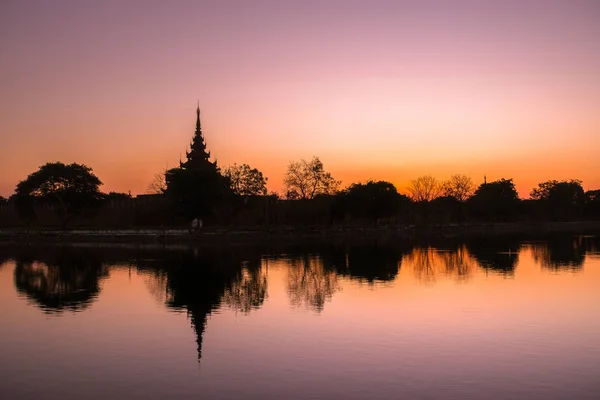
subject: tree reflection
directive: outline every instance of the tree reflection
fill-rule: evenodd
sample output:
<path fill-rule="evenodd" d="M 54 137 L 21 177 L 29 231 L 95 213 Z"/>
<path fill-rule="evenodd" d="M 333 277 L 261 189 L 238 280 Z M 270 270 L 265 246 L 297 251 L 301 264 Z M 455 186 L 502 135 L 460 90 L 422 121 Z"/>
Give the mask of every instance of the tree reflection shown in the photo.
<path fill-rule="evenodd" d="M 322 258 L 306 254 L 302 256 L 293 258 L 289 260 L 287 288 L 291 304 L 296 307 L 304 305 L 318 312 L 322 311 L 326 301 L 330 300 L 333 295 L 340 287 L 337 274 L 332 270 L 326 268 Z"/>
<path fill-rule="evenodd" d="M 247 314 L 254 309 L 257 309 L 261 307 L 267 295 L 267 272 L 259 266 L 249 267 L 246 265 L 240 272 L 238 276 L 226 290 L 223 297 L 223 301 L 233 309 Z"/>
<path fill-rule="evenodd" d="M 399 252 L 391 248 L 374 246 L 372 247 L 353 247 L 348 251 L 347 258 L 347 268 L 345 272 L 351 277 L 364 282 L 373 283 L 377 281 L 392 281 L 397 276 L 399 269 L 399 261 L 400 257 Z"/>
<path fill-rule="evenodd" d="M 514 271 L 519 259 L 519 254 L 521 247 L 521 241 L 508 237 L 495 237 L 482 240 L 469 242 L 467 245 L 469 252 L 486 271 L 491 271 L 506 276 L 510 276 L 514 275 Z"/>
<path fill-rule="evenodd" d="M 437 249 L 431 246 L 425 247 L 416 246 L 402 261 L 402 266 L 412 269 L 418 280 L 422 282 L 435 282 L 440 275 L 445 276 L 452 276 L 461 281 L 468 280 L 479 264 L 471 255 L 466 246 L 462 245 L 454 248 L 446 249 Z"/>
<path fill-rule="evenodd" d="M 14 274 L 15 285 L 19 293 L 23 294 L 46 312 L 77 311 L 87 307 L 97 296 L 100 289 L 99 280 L 107 274 L 107 268 L 96 258 L 84 253 L 64 248 L 60 249 L 52 249 L 25 256 L 21 255 L 16 258 L 16 263 Z"/>
<path fill-rule="evenodd" d="M 585 245 L 583 236 L 569 239 L 553 238 L 544 243 L 537 243 L 532 246 L 534 261 L 546 269 L 554 271 L 566 270 L 577 271 L 582 269 L 585 258 Z"/>

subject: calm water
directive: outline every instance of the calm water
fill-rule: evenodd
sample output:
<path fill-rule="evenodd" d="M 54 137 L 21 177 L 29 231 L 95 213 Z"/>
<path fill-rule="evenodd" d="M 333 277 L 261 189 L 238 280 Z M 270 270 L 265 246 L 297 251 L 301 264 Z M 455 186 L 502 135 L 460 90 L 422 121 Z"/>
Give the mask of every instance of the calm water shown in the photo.
<path fill-rule="evenodd" d="M 278 249 L 244 248 L 167 250 L 76 246 L 70 247 L 0 248 L 0 399 L 78 398 L 327 399 L 597 399 L 600 392 L 600 242 L 597 238 L 568 236 L 536 241 L 493 238 L 467 242 L 442 242 L 418 245 L 321 246 Z"/>

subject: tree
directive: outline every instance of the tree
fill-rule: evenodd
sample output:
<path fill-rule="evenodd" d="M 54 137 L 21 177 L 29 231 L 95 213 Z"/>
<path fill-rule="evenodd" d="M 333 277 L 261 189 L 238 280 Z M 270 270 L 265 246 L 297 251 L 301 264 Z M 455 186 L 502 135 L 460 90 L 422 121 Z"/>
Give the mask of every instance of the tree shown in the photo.
<path fill-rule="evenodd" d="M 395 187 L 392 183 L 384 181 L 378 181 L 376 182 L 371 180 L 366 183 L 359 183 L 353 184 L 345 191 L 346 203 L 348 208 L 348 212 L 354 217 L 370 218 L 377 222 L 378 218 L 388 217 L 394 214 L 398 209 L 402 195 L 398 193 Z"/>
<path fill-rule="evenodd" d="M 230 187 L 234 194 L 242 196 L 257 196 L 261 195 L 263 196 L 267 194 L 266 184 L 267 180 L 259 170 L 255 168 L 251 168 L 248 164 L 239 165 L 235 164 L 225 169 L 223 176 L 229 179 Z"/>
<path fill-rule="evenodd" d="M 147 189 L 147 193 L 152 194 L 163 194 L 167 191 L 166 176 L 167 171 L 166 170 L 163 172 L 155 174 Z"/>
<path fill-rule="evenodd" d="M 559 219 L 573 217 L 578 211 L 582 210 L 586 199 L 585 193 L 580 180 L 573 179 L 568 181 L 559 181 L 553 180 L 540 183 L 537 188 L 534 188 L 530 194 L 533 199 L 541 202 L 546 207 L 546 211 L 554 217 Z"/>
<path fill-rule="evenodd" d="M 430 201 L 434 199 L 440 195 L 442 188 L 441 184 L 436 178 L 429 175 L 418 177 L 418 178 L 410 181 L 407 189 L 409 193 L 409 197 L 415 202 Z"/>
<path fill-rule="evenodd" d="M 64 222 L 70 214 L 79 212 L 84 209 L 98 204 L 103 199 L 98 187 L 103 184 L 96 175 L 94 175 L 91 168 L 81 164 L 72 163 L 67 165 L 60 162 L 43 164 L 36 172 L 31 174 L 24 180 L 18 183 L 15 193 L 17 198 L 17 207 L 22 209 L 26 214 L 30 212 L 33 204 L 38 203 L 50 204 L 58 206 Z"/>
<path fill-rule="evenodd" d="M 600 217 L 600 190 L 590 190 L 585 193 L 586 197 L 586 201 L 585 208 L 587 217 L 596 219 L 596 218 Z"/>
<path fill-rule="evenodd" d="M 107 201 L 114 200 L 118 201 L 125 200 L 130 200 L 132 197 L 130 193 L 124 193 L 114 192 L 112 191 L 107 194 L 104 195 L 104 200 Z"/>
<path fill-rule="evenodd" d="M 550 200 L 553 198 L 565 196 L 568 201 L 578 202 L 584 200 L 584 191 L 581 185 L 582 181 L 575 179 L 567 181 L 560 181 L 552 180 L 540 183 L 537 188 L 533 189 L 530 195 L 532 199 L 539 200 Z"/>
<path fill-rule="evenodd" d="M 442 190 L 443 196 L 452 197 L 461 202 L 466 201 L 473 193 L 475 189 L 475 186 L 472 181 L 471 178 L 465 175 L 456 174 L 452 175 L 450 179 L 443 182 L 442 185 Z"/>
<path fill-rule="evenodd" d="M 8 200 L 2 196 L 0 196 L 0 204 L 6 203 Z"/>
<path fill-rule="evenodd" d="M 481 184 L 474 194 L 469 200 L 469 208 L 475 216 L 491 219 L 506 219 L 516 213 L 520 200 L 512 179 L 505 179 L 503 178 L 493 182 Z"/>
<path fill-rule="evenodd" d="M 315 157 L 309 162 L 303 159 L 298 162 L 290 162 L 284 180 L 284 186 L 287 199 L 311 199 L 320 194 L 332 194 L 336 192 L 339 186 L 340 182 L 334 179 L 330 173 L 324 171 L 323 164 L 318 157 Z"/>

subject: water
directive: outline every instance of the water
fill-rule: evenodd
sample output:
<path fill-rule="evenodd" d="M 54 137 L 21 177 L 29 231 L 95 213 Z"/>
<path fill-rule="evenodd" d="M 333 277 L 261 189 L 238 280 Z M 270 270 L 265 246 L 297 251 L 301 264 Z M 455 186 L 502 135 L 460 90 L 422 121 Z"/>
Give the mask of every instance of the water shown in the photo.
<path fill-rule="evenodd" d="M 114 398 L 293 399 L 597 399 L 600 384 L 600 241 L 594 237 L 566 236 L 534 241 L 496 238 L 435 243 L 277 248 L 174 249 L 168 250 L 84 246 L 20 248 L 0 247 L 0 399 L 75 398 L 98 399 Z"/>

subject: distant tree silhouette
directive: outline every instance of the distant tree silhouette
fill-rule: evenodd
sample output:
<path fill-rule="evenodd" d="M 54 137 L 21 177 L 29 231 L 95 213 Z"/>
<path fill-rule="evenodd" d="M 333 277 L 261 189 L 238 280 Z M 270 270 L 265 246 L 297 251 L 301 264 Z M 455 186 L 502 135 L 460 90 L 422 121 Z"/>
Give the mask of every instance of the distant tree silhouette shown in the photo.
<path fill-rule="evenodd" d="M 106 201 L 115 200 L 127 200 L 132 198 L 131 194 L 127 193 L 114 192 L 112 191 L 103 196 Z"/>
<path fill-rule="evenodd" d="M 195 218 L 205 218 L 214 214 L 216 206 L 226 199 L 230 193 L 228 180 L 222 176 L 216 162 L 210 162 L 210 153 L 207 151 L 200 124 L 200 111 L 198 107 L 197 112 L 196 130 L 191 145 L 190 151 L 186 151 L 187 160 L 180 163 L 179 167 L 168 170 L 165 175 L 166 187 L 166 194 L 170 199 L 177 213 L 188 220 Z"/>
<path fill-rule="evenodd" d="M 21 215 L 31 214 L 32 205 L 36 203 L 52 204 L 58 206 L 64 223 L 70 214 L 75 214 L 87 208 L 97 205 L 103 199 L 98 187 L 103 183 L 93 173 L 91 168 L 81 164 L 72 163 L 67 165 L 60 162 L 52 162 L 42 166 L 35 172 L 31 174 L 24 180 L 18 183 L 15 193 L 17 197 L 16 206 L 21 209 Z"/>
<path fill-rule="evenodd" d="M 148 194 L 162 194 L 166 193 L 167 188 L 166 179 L 166 175 L 168 170 L 164 170 L 166 171 L 160 173 L 156 173 L 148 186 L 147 191 Z"/>
<path fill-rule="evenodd" d="M 493 182 L 481 184 L 474 194 L 469 200 L 469 209 L 472 215 L 481 218 L 489 220 L 503 220 L 508 219 L 515 215 L 518 210 L 520 200 L 512 179 L 505 179 L 503 178 Z"/>
<path fill-rule="evenodd" d="M 8 201 L 8 199 L 7 199 L 2 196 L 0 196 L 0 204 L 7 203 Z"/>
<path fill-rule="evenodd" d="M 337 191 L 340 182 L 335 180 L 330 174 L 324 170 L 323 164 L 318 157 L 315 157 L 309 162 L 303 159 L 298 162 L 290 162 L 287 169 L 284 179 L 284 185 L 287 199 L 311 199 L 320 194 L 332 194 Z"/>
<path fill-rule="evenodd" d="M 434 199 L 428 203 L 420 205 L 426 209 L 427 214 L 432 222 L 444 223 L 455 222 L 461 222 L 464 218 L 464 203 L 453 196 L 442 196 Z"/>
<path fill-rule="evenodd" d="M 568 181 L 559 181 L 553 180 L 540 183 L 531 193 L 531 198 L 540 201 L 545 206 L 546 212 L 556 219 L 571 218 L 581 213 L 586 199 L 585 193 L 580 180 L 575 179 Z"/>
<path fill-rule="evenodd" d="M 475 186 L 472 181 L 471 178 L 465 175 L 456 174 L 451 176 L 451 178 L 447 180 L 442 183 L 442 194 L 448 197 L 452 197 L 461 202 L 465 201 L 473 194 L 475 190 Z"/>
<path fill-rule="evenodd" d="M 395 187 L 392 183 L 384 181 L 369 181 L 365 183 L 356 183 L 351 185 L 342 193 L 345 195 L 348 212 L 352 217 L 359 218 L 369 218 L 374 220 L 376 225 L 378 218 L 388 217 L 396 213 L 398 209 L 403 196 L 398 193 Z"/>
<path fill-rule="evenodd" d="M 407 190 L 409 193 L 409 197 L 415 202 L 430 201 L 434 199 L 440 195 L 442 191 L 442 186 L 440 182 L 434 177 L 430 175 L 425 175 L 410 181 Z"/>
<path fill-rule="evenodd" d="M 585 193 L 585 209 L 586 217 L 591 218 L 600 218 L 600 190 L 590 190 Z"/>
<path fill-rule="evenodd" d="M 267 195 L 267 190 L 266 185 L 267 179 L 258 169 L 252 168 L 247 164 L 243 164 L 239 165 L 235 164 L 225 169 L 223 175 L 229 179 L 230 187 L 234 194 L 242 196 L 250 196 Z"/>

